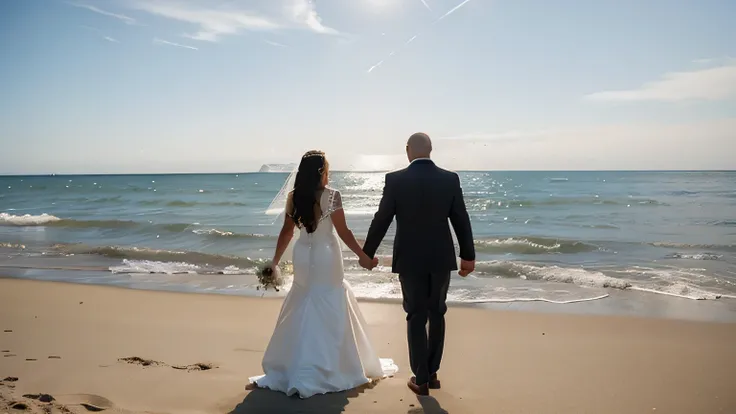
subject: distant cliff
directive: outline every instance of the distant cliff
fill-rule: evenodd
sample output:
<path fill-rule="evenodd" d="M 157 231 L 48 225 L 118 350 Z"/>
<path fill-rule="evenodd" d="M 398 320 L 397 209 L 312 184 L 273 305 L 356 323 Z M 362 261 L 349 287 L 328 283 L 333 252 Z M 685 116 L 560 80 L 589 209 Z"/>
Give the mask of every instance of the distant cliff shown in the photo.
<path fill-rule="evenodd" d="M 298 166 L 295 164 L 265 164 L 260 168 L 259 172 L 291 172 Z"/>

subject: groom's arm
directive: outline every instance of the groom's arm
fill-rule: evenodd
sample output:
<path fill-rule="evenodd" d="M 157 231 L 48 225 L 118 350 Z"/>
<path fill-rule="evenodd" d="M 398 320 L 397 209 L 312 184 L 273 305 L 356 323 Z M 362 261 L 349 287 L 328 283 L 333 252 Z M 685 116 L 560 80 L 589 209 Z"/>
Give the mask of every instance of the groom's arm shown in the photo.
<path fill-rule="evenodd" d="M 453 201 L 449 217 L 457 237 L 460 250 L 459 256 L 462 260 L 471 261 L 475 261 L 475 251 L 471 224 L 464 200 L 462 189 L 458 175 L 454 173 L 454 180 L 452 189 L 453 193 Z"/>
<path fill-rule="evenodd" d="M 378 248 L 393 220 L 396 208 L 393 187 L 392 174 L 387 174 L 385 178 L 385 183 L 382 198 L 380 202 L 378 210 L 375 214 L 369 229 L 363 249 L 363 250 L 370 258 L 374 258 L 376 252 Z"/>

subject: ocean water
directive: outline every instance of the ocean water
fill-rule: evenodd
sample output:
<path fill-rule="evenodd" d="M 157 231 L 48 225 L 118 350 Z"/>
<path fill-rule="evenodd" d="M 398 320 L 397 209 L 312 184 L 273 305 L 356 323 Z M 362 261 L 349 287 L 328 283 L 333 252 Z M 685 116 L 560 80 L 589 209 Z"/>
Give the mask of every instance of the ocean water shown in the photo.
<path fill-rule="evenodd" d="M 478 260 L 476 273 L 465 279 L 454 275 L 448 300 L 463 303 L 495 303 L 542 301 L 557 304 L 605 300 L 612 295 L 637 294 L 641 301 L 654 294 L 695 300 L 736 302 L 736 172 L 462 172 L 461 176 L 467 205 L 472 221 Z M 284 295 L 289 286 L 277 293 L 257 290 L 256 267 L 271 256 L 281 224 L 263 212 L 285 182 L 287 173 L 246 173 L 238 174 L 94 176 L 0 176 L 0 274 L 28 278 L 106 284 L 136 288 L 249 295 Z M 331 186 L 341 190 L 349 224 L 358 238 L 364 237 L 381 196 L 384 173 L 332 173 Z M 393 228 L 379 250 L 382 265 L 371 273 L 361 269 L 352 253 L 345 251 L 346 277 L 360 298 L 398 299 L 401 294 L 397 277 L 389 272 Z"/>

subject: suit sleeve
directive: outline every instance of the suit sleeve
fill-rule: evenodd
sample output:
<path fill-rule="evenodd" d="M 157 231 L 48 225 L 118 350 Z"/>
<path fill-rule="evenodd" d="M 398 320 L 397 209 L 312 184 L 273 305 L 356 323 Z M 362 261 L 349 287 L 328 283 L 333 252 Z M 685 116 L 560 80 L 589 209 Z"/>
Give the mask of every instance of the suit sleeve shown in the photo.
<path fill-rule="evenodd" d="M 390 173 L 385 176 L 385 183 L 382 198 L 380 202 L 378 210 L 375 214 L 370 226 L 363 249 L 363 250 L 369 257 L 373 258 L 378 248 L 393 220 L 396 210 L 393 185 Z"/>
<path fill-rule="evenodd" d="M 475 260 L 475 251 L 471 223 L 467 212 L 459 177 L 455 173 L 454 177 L 453 190 L 454 192 L 452 205 L 449 217 L 458 240 L 460 251 L 459 255 L 461 259 L 470 261 Z"/>

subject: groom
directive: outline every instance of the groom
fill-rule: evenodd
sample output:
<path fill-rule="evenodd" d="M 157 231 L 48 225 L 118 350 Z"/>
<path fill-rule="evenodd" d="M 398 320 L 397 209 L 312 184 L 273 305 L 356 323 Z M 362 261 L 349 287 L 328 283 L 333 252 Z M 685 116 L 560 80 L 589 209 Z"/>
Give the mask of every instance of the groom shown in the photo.
<path fill-rule="evenodd" d="M 458 239 L 460 251 L 460 266 L 459 275 L 466 276 L 475 269 L 475 255 L 471 225 L 465 204 L 458 174 L 438 168 L 430 158 L 432 146 L 429 136 L 423 133 L 415 133 L 408 139 L 406 151 L 410 164 L 407 168 L 387 174 L 382 198 L 367 235 L 363 250 L 372 259 L 395 216 L 397 222 L 393 253 L 392 271 L 399 274 L 403 298 L 403 307 L 407 314 L 409 355 L 411 368 L 415 375 L 408 383 L 409 388 L 418 395 L 429 395 L 429 389 L 439 389 L 440 385 L 437 375 L 442 357 L 445 333 L 446 298 L 450 282 L 450 272 L 457 269 L 454 245 L 448 221 L 448 217 Z M 429 334 L 425 327 L 429 321 Z"/>

